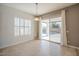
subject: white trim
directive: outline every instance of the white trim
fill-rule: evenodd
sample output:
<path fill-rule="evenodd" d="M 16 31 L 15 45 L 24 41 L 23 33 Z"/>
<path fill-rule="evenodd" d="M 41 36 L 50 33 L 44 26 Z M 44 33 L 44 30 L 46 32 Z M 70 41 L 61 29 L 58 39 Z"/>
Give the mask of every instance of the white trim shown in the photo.
<path fill-rule="evenodd" d="M 62 44 L 61 45 L 67 46 L 67 42 L 66 29 L 66 19 L 65 14 L 65 10 L 63 10 L 61 11 L 62 23 L 62 33 L 61 31 L 62 35 L 61 33 L 62 39 Z"/>
<path fill-rule="evenodd" d="M 79 49 L 79 47 L 74 46 L 70 45 L 67 46 L 71 48 Z"/>
<path fill-rule="evenodd" d="M 3 46 L 4 47 L 0 47 L 0 49 L 2 49 L 13 46 L 26 42 L 29 42 L 35 39 L 31 39 L 31 40 L 26 41 L 28 40 L 26 40 L 15 42 L 11 44 Z"/>

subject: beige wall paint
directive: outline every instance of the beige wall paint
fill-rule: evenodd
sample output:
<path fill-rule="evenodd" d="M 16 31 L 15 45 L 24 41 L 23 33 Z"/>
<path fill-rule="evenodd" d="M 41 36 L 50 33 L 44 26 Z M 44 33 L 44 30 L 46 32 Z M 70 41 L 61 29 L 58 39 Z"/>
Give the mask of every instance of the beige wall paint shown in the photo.
<path fill-rule="evenodd" d="M 74 46 L 79 47 L 79 4 L 75 5 L 74 5 L 70 7 L 66 8 L 66 19 L 67 31 L 68 31 L 67 34 L 68 44 Z"/>
<path fill-rule="evenodd" d="M 35 36 L 35 40 L 36 39 L 38 38 L 37 34 L 39 33 L 38 28 L 38 23 L 39 25 L 38 21 L 34 21 L 34 28 L 35 34 L 34 32 Z"/>
<path fill-rule="evenodd" d="M 59 17 L 61 16 L 61 10 L 56 10 L 58 11 L 54 11 L 47 14 L 41 16 L 41 19 L 44 20 L 52 18 Z"/>
<path fill-rule="evenodd" d="M 31 40 L 33 40 L 35 35 L 33 34 L 35 34 L 34 31 L 34 24 L 35 24 L 33 20 L 33 16 L 21 11 L 11 8 L 4 6 L 0 5 L 0 48 L 2 48 L 6 47 L 20 43 Z M 27 36 L 26 34 L 26 36 L 22 36 L 16 37 L 14 34 L 14 18 L 18 16 L 21 17 L 25 19 L 32 20 L 33 21 L 32 24 L 32 34 Z"/>

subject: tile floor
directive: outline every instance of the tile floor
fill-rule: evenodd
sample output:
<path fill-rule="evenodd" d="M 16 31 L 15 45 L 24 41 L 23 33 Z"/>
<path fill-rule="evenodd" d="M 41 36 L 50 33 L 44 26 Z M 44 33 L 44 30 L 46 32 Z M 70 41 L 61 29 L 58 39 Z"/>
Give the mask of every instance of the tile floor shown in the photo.
<path fill-rule="evenodd" d="M 67 47 L 62 46 L 59 44 L 54 43 L 43 40 L 32 40 L 34 41 L 26 42 L 22 43 L 17 45 L 6 48 L 0 50 L 0 55 L 3 56 L 73 56 L 77 55 L 76 50 L 77 49 L 74 49 Z"/>

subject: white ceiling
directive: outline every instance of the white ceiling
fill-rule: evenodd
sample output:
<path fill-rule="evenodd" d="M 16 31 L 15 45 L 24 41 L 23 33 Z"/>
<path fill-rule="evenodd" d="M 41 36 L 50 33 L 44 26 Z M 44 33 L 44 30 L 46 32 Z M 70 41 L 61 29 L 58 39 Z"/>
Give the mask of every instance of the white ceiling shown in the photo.
<path fill-rule="evenodd" d="M 41 15 L 49 12 L 63 8 L 73 5 L 75 3 L 38 3 L 38 15 Z M 5 4 L 2 4 L 10 7 L 15 8 L 17 9 L 25 12 L 33 15 L 36 15 L 36 7 L 35 3 L 3 3 Z"/>

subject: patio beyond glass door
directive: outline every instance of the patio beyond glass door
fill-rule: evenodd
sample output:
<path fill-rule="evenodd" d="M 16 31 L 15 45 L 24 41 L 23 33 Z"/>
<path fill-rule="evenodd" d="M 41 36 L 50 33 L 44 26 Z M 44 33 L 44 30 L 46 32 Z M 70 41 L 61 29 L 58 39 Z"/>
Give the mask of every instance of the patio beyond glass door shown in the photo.
<path fill-rule="evenodd" d="M 42 39 L 54 42 L 59 43 L 61 43 L 61 39 L 62 35 L 61 36 L 62 28 L 62 21 L 61 17 L 56 17 L 58 18 L 53 18 L 49 20 L 41 20 L 40 23 L 40 39 Z"/>
<path fill-rule="evenodd" d="M 49 21 L 47 20 L 41 20 L 40 22 L 40 26 L 41 34 L 40 32 L 41 38 L 41 39 L 48 40 L 49 40 Z"/>
<path fill-rule="evenodd" d="M 59 18 L 54 18 L 50 20 L 49 25 L 49 33 L 50 41 L 58 43 L 61 43 L 61 36 L 62 26 L 62 22 L 61 17 L 57 17 Z"/>

